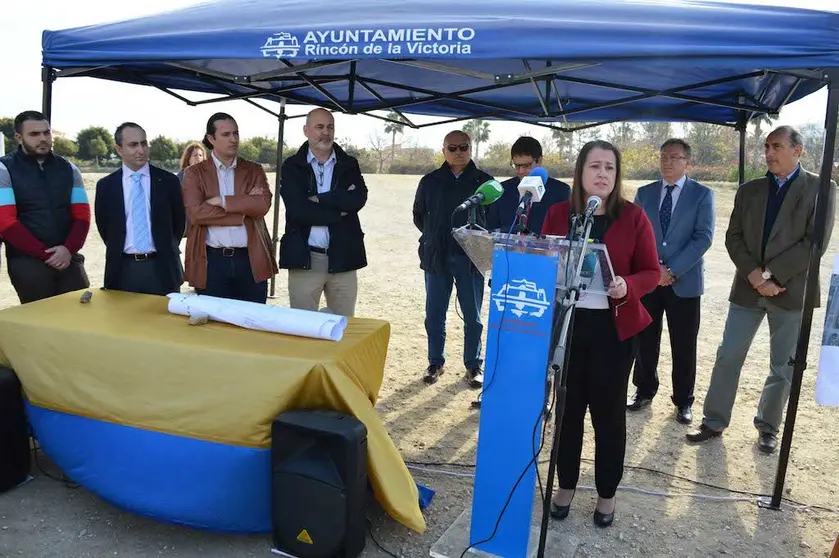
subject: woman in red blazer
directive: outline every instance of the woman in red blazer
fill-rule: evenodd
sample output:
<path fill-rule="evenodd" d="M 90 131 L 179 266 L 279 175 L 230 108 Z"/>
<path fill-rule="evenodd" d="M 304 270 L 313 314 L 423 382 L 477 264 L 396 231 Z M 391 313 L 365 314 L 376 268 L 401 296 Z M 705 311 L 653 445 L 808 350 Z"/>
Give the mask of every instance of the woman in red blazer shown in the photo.
<path fill-rule="evenodd" d="M 626 402 L 628 381 L 633 359 L 633 337 L 651 323 L 651 318 L 640 301 L 642 296 L 655 289 L 660 279 L 660 271 L 653 228 L 644 211 L 638 206 L 624 199 L 622 194 L 620 153 L 616 147 L 606 141 L 591 141 L 583 147 L 577 159 L 570 201 L 554 204 L 548 212 L 541 230 L 541 234 L 564 236 L 569 232 L 570 213 L 583 213 L 587 198 L 598 195 L 603 202 L 595 213 L 590 238 L 607 246 L 615 275 L 614 282 L 608 287 L 608 296 L 588 293 L 577 303 L 567 376 L 567 401 L 559 441 L 558 474 L 559 490 L 553 500 L 551 515 L 558 520 L 568 516 L 578 479 L 586 409 L 590 409 L 595 436 L 595 480 L 599 498 L 594 514 L 594 522 L 601 527 L 609 526 L 614 518 L 616 490 L 622 477 L 626 438 Z"/>

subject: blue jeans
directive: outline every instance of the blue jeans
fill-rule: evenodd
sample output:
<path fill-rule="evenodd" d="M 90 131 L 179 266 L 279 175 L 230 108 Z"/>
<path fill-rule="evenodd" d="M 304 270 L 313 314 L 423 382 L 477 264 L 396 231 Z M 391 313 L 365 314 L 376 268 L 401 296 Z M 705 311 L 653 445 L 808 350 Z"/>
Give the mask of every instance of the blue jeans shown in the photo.
<path fill-rule="evenodd" d="M 238 247 L 234 250 L 212 248 L 207 246 L 207 272 L 206 287 L 197 293 L 209 296 L 261 303 L 267 303 L 267 280 L 258 283 L 254 280 L 247 249 Z"/>
<path fill-rule="evenodd" d="M 464 322 L 464 365 L 469 369 L 481 366 L 483 362 L 481 356 L 481 340 L 483 329 L 480 315 L 484 291 L 484 277 L 472 268 L 471 262 L 467 256 L 461 254 L 447 256 L 445 274 L 425 273 L 426 298 L 426 312 L 425 325 L 428 341 L 428 364 L 441 365 L 445 364 L 446 320 L 453 284 L 456 286 L 458 300 Z"/>
<path fill-rule="evenodd" d="M 741 371 L 753 339 L 765 316 L 768 320 L 770 335 L 770 359 L 769 374 L 766 379 L 754 420 L 755 427 L 761 432 L 777 434 L 779 430 L 790 391 L 793 367 L 789 365 L 790 358 L 794 356 L 801 319 L 801 310 L 790 311 L 779 308 L 763 297 L 756 308 L 748 308 L 730 304 L 729 312 L 704 405 L 704 425 L 719 431 L 729 426 Z"/>

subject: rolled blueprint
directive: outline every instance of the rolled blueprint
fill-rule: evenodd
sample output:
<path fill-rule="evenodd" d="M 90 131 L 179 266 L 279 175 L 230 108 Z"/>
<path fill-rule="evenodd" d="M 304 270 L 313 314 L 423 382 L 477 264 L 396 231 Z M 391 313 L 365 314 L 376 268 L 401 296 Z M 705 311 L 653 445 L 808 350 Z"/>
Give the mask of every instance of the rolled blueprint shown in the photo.
<path fill-rule="evenodd" d="M 346 317 L 332 314 L 273 306 L 257 303 L 186 293 L 170 293 L 168 309 L 171 313 L 196 318 L 206 317 L 210 320 L 227 323 L 245 328 L 297 336 L 336 341 L 341 341 L 347 322 Z"/>

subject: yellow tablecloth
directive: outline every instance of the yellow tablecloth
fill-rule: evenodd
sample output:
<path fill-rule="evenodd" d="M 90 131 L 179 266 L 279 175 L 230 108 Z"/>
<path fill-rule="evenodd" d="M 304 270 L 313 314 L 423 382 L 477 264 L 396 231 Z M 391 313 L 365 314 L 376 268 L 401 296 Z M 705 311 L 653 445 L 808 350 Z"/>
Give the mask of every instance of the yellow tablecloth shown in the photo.
<path fill-rule="evenodd" d="M 90 303 L 80 304 L 80 291 L 0 311 L 0 364 L 14 368 L 30 401 L 41 407 L 120 424 L 199 439 L 257 448 L 270 448 L 270 426 L 273 419 L 286 410 L 301 408 L 331 409 L 352 414 L 366 425 L 368 432 L 369 477 L 378 500 L 393 518 L 420 533 L 426 526 L 419 508 L 417 488 L 374 408 L 382 381 L 390 330 L 388 322 L 366 319 L 350 319 L 342 341 L 334 342 L 254 331 L 216 322 L 191 327 L 186 317 L 167 312 L 167 298 L 96 290 Z"/>

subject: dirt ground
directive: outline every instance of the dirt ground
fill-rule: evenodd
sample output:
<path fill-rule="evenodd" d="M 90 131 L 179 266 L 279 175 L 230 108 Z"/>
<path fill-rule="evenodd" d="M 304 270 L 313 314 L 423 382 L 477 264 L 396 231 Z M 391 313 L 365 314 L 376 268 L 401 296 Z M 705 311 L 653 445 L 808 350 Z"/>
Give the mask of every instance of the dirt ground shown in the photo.
<path fill-rule="evenodd" d="M 755 341 L 743 372 L 732 424 L 723 437 L 697 447 L 685 444 L 685 427 L 675 422 L 669 396 L 670 351 L 665 341 L 662 351 L 660 395 L 650 408 L 628 415 L 626 470 L 618 499 L 615 525 L 605 530 L 594 528 L 591 519 L 596 494 L 582 489 L 574 501 L 570 517 L 563 523 L 551 522 L 551 529 L 581 542 L 576 556 L 731 556 L 746 557 L 827 556 L 839 532 L 839 513 L 784 505 L 782 511 L 760 510 L 752 497 L 733 494 L 675 479 L 668 474 L 747 492 L 771 493 L 778 457 L 758 453 L 752 420 L 768 366 L 769 331 L 764 323 Z M 385 380 L 377 408 L 406 462 L 474 464 L 478 413 L 469 406 L 475 395 L 462 380 L 462 325 L 452 303 L 448 318 L 447 372 L 434 387 L 422 384 L 426 346 L 423 324 L 424 290 L 416 253 L 418 234 L 411 221 L 411 206 L 418 177 L 375 175 L 367 177 L 371 196 L 362 214 L 370 265 L 360 273 L 359 316 L 389 320 L 392 330 Z M 270 536 L 225 536 L 157 523 L 116 510 L 84 490 L 68 488 L 36 471 L 33 482 L 0 496 L 0 556 L 73 558 L 115 556 L 131 558 L 158 556 L 191 558 L 269 556 Z M 786 486 L 786 496 L 801 503 L 839 509 L 839 409 L 816 406 L 814 392 L 824 311 L 816 310 Z M 437 492 L 425 515 L 428 527 L 423 535 L 411 532 L 373 507 L 368 511 L 376 540 L 396 555 L 414 558 L 427 556 L 431 546 L 471 502 L 471 478 L 414 470 L 415 480 Z M 735 192 L 733 184 L 716 186 L 717 225 L 714 243 L 707 257 L 706 294 L 703 299 L 695 423 L 699 418 L 727 311 L 727 298 L 733 267 L 724 248 L 724 236 Z M 93 227 L 84 251 L 92 286 L 101 286 L 105 250 Z M 593 433 L 587 425 L 581 485 L 593 486 Z M 836 233 L 820 269 L 824 296 L 839 238 Z M 18 304 L 4 269 L 0 278 L 0 308 Z M 287 305 L 286 273 L 277 276 L 275 304 Z M 387 556 L 369 538 L 363 556 Z M 447 466 L 445 470 L 467 476 L 473 469 Z M 96 175 L 85 176 L 92 202 Z M 695 494 L 719 497 L 740 497 L 749 501 L 697 498 Z M 57 475 L 55 468 L 42 456 L 43 468 Z M 639 183 L 631 183 L 627 196 L 632 196 Z M 656 473 L 629 467 L 653 469 Z"/>

